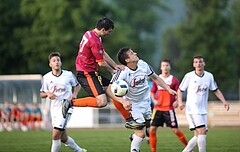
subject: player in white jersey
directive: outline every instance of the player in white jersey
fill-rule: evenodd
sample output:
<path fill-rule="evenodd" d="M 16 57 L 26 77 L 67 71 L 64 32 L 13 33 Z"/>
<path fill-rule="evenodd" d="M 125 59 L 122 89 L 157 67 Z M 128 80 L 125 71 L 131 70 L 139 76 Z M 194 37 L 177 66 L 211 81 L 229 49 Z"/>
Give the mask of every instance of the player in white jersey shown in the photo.
<path fill-rule="evenodd" d="M 137 55 L 134 51 L 127 47 L 126 47 L 119 50 L 118 55 L 118 59 L 120 63 L 126 66 L 125 70 L 121 71 L 117 71 L 114 75 L 111 82 L 118 80 L 123 80 L 127 82 L 129 86 L 128 93 L 122 98 L 117 97 L 112 94 L 114 93 L 109 93 L 111 98 L 122 103 L 121 100 L 129 101 L 132 105 L 131 114 L 133 118 L 136 122 L 145 124 L 142 128 L 134 129 L 134 133 L 132 136 L 131 148 L 131 152 L 139 152 L 141 143 L 145 136 L 144 128 L 145 126 L 150 127 L 151 112 L 150 101 L 150 90 L 147 78 L 150 77 L 165 89 L 169 91 L 170 94 L 176 94 L 176 92 L 169 87 L 152 69 L 145 61 L 139 59 Z M 108 88 L 110 91 L 111 84 Z"/>
<path fill-rule="evenodd" d="M 188 143 L 188 144 L 183 151 L 184 152 L 189 152 L 193 150 L 197 143 L 199 151 L 200 152 L 205 152 L 206 150 L 206 133 L 208 128 L 207 127 L 207 118 L 208 102 L 209 90 L 211 90 L 221 101 L 224 105 L 224 107 L 228 112 L 229 108 L 229 104 L 228 104 L 220 90 L 219 90 L 217 85 L 212 74 L 204 70 L 205 64 L 205 62 L 203 56 L 195 56 L 193 59 L 193 66 L 195 70 L 186 74 L 183 79 L 179 87 L 178 94 L 178 103 L 181 110 L 183 110 L 185 106 L 183 103 L 182 98 L 182 92 L 187 91 L 186 108 L 186 115 L 190 130 L 194 130 L 194 136 Z"/>
<path fill-rule="evenodd" d="M 69 99 L 76 98 L 79 91 L 80 91 L 81 87 L 72 72 L 64 70 L 61 69 L 62 61 L 61 63 L 60 53 L 58 52 L 53 52 L 48 56 L 49 62 L 49 66 L 51 67 L 51 71 L 44 75 L 43 77 L 42 86 L 40 90 L 40 97 L 43 98 L 49 98 L 51 101 L 51 116 L 53 129 L 52 132 L 52 141 L 51 152 L 58 152 L 60 151 L 61 143 L 62 142 L 67 146 L 71 148 L 76 152 L 86 152 L 86 150 L 82 148 L 79 147 L 72 138 L 68 136 L 65 129 L 66 129 L 66 125 L 70 118 L 71 117 L 65 118 L 67 119 L 63 118 L 62 111 L 62 101 L 64 101 L 64 99 Z M 74 88 L 73 94 L 72 92 L 72 88 Z"/>

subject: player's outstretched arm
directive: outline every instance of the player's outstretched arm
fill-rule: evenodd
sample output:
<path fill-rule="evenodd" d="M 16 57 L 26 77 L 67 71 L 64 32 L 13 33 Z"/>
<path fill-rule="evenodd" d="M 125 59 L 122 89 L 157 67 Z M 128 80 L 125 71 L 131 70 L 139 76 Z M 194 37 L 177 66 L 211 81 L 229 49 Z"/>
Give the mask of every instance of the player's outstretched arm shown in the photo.
<path fill-rule="evenodd" d="M 229 104 L 225 99 L 222 93 L 218 88 L 215 92 L 214 90 L 214 93 L 224 105 L 224 108 L 228 111 L 230 108 Z"/>
<path fill-rule="evenodd" d="M 157 73 L 152 73 L 154 74 L 150 75 L 150 78 L 153 80 L 160 86 L 166 90 L 171 94 L 173 95 L 177 95 L 177 92 L 176 91 L 171 89 L 158 75 L 155 74 Z"/>
<path fill-rule="evenodd" d="M 104 51 L 104 59 L 113 69 L 118 70 L 124 70 L 125 68 L 125 66 L 123 65 L 117 65 L 107 53 L 108 52 Z"/>

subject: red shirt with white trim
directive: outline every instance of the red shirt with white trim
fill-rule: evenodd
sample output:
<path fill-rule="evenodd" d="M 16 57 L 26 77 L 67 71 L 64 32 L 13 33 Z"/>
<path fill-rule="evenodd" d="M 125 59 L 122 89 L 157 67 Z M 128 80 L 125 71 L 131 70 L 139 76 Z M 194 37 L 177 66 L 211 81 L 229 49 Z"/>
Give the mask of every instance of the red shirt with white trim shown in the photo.
<path fill-rule="evenodd" d="M 83 36 L 81 41 L 79 45 L 79 49 L 78 54 L 76 60 L 76 70 L 79 71 L 90 72 L 94 72 L 98 71 L 98 62 L 102 62 L 104 61 L 103 52 L 104 54 L 104 49 L 103 47 L 101 38 L 97 36 L 97 34 L 93 31 L 87 31 Z"/>

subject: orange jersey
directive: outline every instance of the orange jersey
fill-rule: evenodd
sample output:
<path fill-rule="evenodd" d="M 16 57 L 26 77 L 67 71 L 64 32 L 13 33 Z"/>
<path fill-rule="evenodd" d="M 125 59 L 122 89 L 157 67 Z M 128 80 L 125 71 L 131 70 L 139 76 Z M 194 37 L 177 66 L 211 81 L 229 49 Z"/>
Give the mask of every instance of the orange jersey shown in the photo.
<path fill-rule="evenodd" d="M 159 86 L 158 85 L 155 81 L 153 81 L 151 91 L 151 93 L 155 94 L 155 98 L 157 99 L 160 104 L 161 105 L 154 105 L 154 109 L 163 111 L 167 111 L 172 110 L 174 109 L 172 104 L 176 99 L 177 98 L 173 95 L 172 95 L 166 90 Z M 176 91 L 178 90 L 179 84 L 179 80 L 171 75 L 170 75 L 166 78 L 162 77 L 162 75 L 159 76 L 164 80 L 164 81 L 166 84 L 170 86 L 170 88 Z"/>

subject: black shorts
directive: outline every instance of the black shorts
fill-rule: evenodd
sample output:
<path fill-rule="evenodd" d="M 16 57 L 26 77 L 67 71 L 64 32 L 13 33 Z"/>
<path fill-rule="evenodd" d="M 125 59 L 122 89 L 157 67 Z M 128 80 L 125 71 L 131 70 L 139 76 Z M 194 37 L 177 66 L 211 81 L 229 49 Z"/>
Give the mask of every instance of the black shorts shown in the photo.
<path fill-rule="evenodd" d="M 176 128 L 178 128 L 178 125 L 175 112 L 174 110 L 167 111 L 163 111 L 157 110 L 154 109 L 152 115 L 152 119 L 151 126 L 157 126 L 155 127 L 162 126 L 163 128 L 164 123 L 165 123 L 167 127 Z"/>
<path fill-rule="evenodd" d="M 105 93 L 104 87 L 109 85 L 110 84 L 110 80 L 107 78 L 103 76 L 97 72 L 86 72 L 78 71 L 77 74 L 77 79 L 83 89 L 87 92 L 89 96 L 95 97 L 97 96 Z"/>

